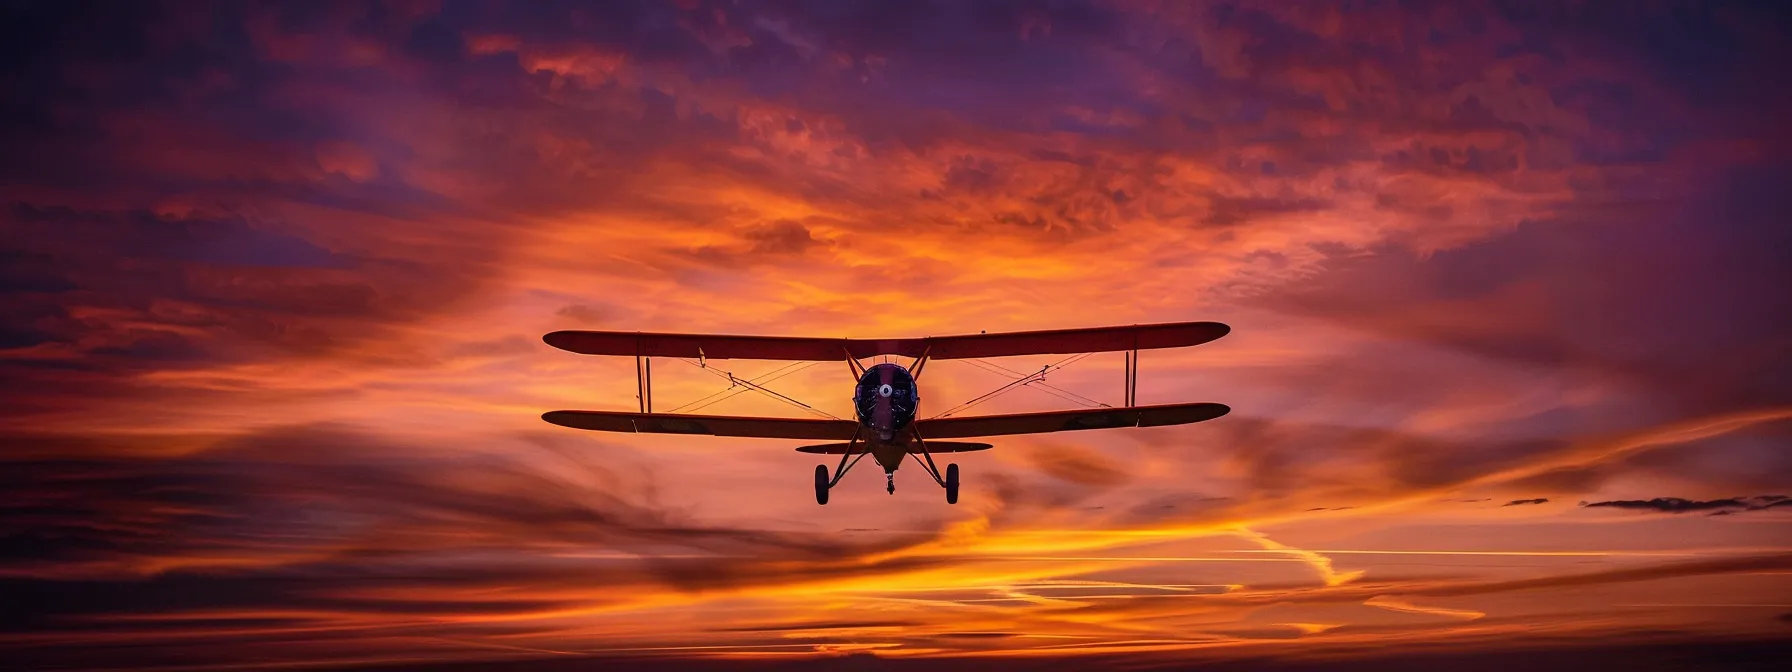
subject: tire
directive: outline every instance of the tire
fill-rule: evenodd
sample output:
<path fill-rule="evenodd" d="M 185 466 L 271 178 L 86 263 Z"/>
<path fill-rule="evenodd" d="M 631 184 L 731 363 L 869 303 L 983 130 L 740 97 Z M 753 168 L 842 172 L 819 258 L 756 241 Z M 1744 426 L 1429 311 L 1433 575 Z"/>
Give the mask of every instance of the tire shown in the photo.
<path fill-rule="evenodd" d="M 829 476 L 827 467 L 824 465 L 817 465 L 814 474 L 815 495 L 818 505 L 827 505 L 829 498 Z"/>
<path fill-rule="evenodd" d="M 953 463 L 948 465 L 945 481 L 946 496 L 948 504 L 956 504 L 959 493 L 959 472 L 957 464 Z"/>

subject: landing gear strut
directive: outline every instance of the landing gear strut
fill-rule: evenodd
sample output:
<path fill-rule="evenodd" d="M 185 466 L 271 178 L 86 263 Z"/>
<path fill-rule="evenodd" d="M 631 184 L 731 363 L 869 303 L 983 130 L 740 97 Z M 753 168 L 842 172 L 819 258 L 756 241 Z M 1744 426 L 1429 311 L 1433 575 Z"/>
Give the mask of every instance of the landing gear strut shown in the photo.
<path fill-rule="evenodd" d="M 840 465 L 830 479 L 828 469 L 825 464 L 817 465 L 814 474 L 814 483 L 816 500 L 819 505 L 827 505 L 829 498 L 829 492 L 854 465 L 870 451 L 858 452 L 854 458 L 854 449 L 859 446 L 859 435 L 856 431 L 842 455 Z M 853 459 L 848 463 L 848 457 Z"/>
<path fill-rule="evenodd" d="M 920 457 L 916 457 L 914 453 L 909 453 L 910 457 L 915 459 L 937 483 L 946 490 L 946 496 L 948 504 L 956 504 L 959 492 L 959 483 L 958 468 L 955 463 L 948 465 L 943 477 L 919 433 L 911 428 L 916 445 L 920 448 Z"/>

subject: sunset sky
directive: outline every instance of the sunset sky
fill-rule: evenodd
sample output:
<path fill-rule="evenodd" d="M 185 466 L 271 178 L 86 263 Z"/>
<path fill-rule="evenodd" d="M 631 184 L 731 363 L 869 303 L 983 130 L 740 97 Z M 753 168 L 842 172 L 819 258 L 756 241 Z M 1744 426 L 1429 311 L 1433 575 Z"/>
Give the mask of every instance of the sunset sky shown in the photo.
<path fill-rule="evenodd" d="M 1788 4 L 1714 2 L 729 2 L 4 2 L 0 8 L 0 658 L 22 666 L 189 669 L 621 658 L 682 669 L 801 661 L 1143 669 L 1198 661 L 1343 663 L 1537 649 L 1547 662 L 1613 646 L 1684 645 L 1683 654 L 1792 639 L 1792 87 Z M 585 433 L 541 421 L 548 409 L 635 410 L 633 361 L 555 351 L 540 336 L 561 328 L 846 337 L 906 337 L 1194 320 L 1227 322 L 1232 334 L 1206 346 L 1143 353 L 1139 403 L 1221 402 L 1233 412 L 1200 425 L 995 438 L 993 451 L 955 456 L 965 485 L 956 506 L 911 462 L 891 495 L 868 461 L 818 507 L 801 441 Z M 767 394 L 729 393 L 721 370 L 850 418 L 848 364 L 654 360 L 654 408 L 808 418 Z M 973 409 L 971 415 L 1080 408 L 1057 389 L 1120 405 L 1123 355 L 1102 352 Z M 922 380 L 924 418 L 1007 383 L 1061 356 L 930 363 Z"/>

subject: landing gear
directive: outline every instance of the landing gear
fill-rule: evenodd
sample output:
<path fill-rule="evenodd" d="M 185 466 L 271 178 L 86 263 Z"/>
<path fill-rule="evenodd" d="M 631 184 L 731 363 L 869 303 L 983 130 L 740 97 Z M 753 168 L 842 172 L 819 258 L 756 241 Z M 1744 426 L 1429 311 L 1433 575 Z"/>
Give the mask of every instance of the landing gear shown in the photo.
<path fill-rule="evenodd" d="M 906 456 L 919 463 L 927 475 L 946 491 L 946 499 L 949 504 L 956 504 L 958 500 L 960 479 L 958 465 L 949 463 L 943 471 L 936 465 L 924 441 L 917 432 L 913 435 L 916 452 L 904 445 L 884 443 L 866 446 L 860 443 L 857 433 L 844 449 L 839 467 L 831 472 L 825 464 L 817 465 L 814 472 L 815 497 L 819 505 L 827 505 L 831 488 L 838 484 L 850 469 L 867 455 L 874 455 L 885 470 L 886 480 L 886 492 L 893 495 L 895 490 L 894 472 Z"/>
<path fill-rule="evenodd" d="M 840 463 L 831 478 L 825 464 L 817 465 L 814 474 L 814 481 L 816 501 L 820 505 L 827 505 L 829 498 L 829 492 L 859 460 L 869 453 L 865 451 L 855 451 L 860 446 L 859 433 L 856 431 L 843 452 Z"/>
<path fill-rule="evenodd" d="M 946 499 L 949 504 L 956 504 L 959 493 L 959 471 L 956 463 L 948 464 L 944 481 L 944 486 L 946 493 Z"/>
<path fill-rule="evenodd" d="M 925 442 L 916 430 L 910 427 L 916 446 L 919 450 L 919 456 L 910 451 L 909 456 L 917 461 L 935 481 L 939 485 L 946 490 L 947 502 L 952 505 L 957 503 L 959 491 L 959 481 L 958 468 L 956 464 L 949 464 L 942 477 L 941 471 L 934 462 Z"/>

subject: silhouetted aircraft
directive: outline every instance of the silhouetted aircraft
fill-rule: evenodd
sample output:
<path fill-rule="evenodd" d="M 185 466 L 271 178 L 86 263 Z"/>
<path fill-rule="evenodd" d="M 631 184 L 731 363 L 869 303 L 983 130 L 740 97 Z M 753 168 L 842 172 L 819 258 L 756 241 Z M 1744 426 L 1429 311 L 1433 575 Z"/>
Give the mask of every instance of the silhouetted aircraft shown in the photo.
<path fill-rule="evenodd" d="M 558 331 L 544 335 L 545 343 L 577 354 L 635 356 L 640 412 L 557 410 L 542 415 L 547 422 L 573 428 L 599 431 L 845 441 L 798 447 L 799 452 L 843 456 L 831 479 L 825 463 L 816 467 L 813 478 L 817 503 L 826 505 L 830 489 L 867 453 L 885 468 L 888 492 L 894 493 L 894 471 L 911 455 L 946 492 L 947 503 L 957 503 L 959 486 L 958 465 L 950 463 L 942 476 L 931 455 L 986 450 L 991 444 L 940 440 L 1104 428 L 1161 426 L 1194 423 L 1223 416 L 1231 409 L 1218 402 L 1136 406 L 1138 350 L 1194 346 L 1225 336 L 1231 328 L 1215 321 L 1182 323 L 896 339 L 860 339 L 578 331 Z M 1124 407 L 971 417 L 916 418 L 921 398 L 917 381 L 928 361 L 1047 354 L 1126 353 Z M 823 362 L 845 360 L 857 381 L 853 396 L 856 419 L 716 416 L 652 412 L 651 361 L 653 357 L 682 358 L 706 369 L 708 360 L 745 359 Z M 1017 386 L 1042 381 L 1052 364 L 968 403 L 978 402 Z M 813 410 L 810 406 L 728 373 L 730 385 L 751 388 Z M 893 355 L 915 360 L 907 367 L 887 362 L 864 367 L 859 360 Z"/>

